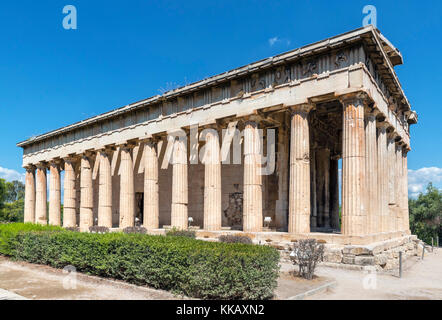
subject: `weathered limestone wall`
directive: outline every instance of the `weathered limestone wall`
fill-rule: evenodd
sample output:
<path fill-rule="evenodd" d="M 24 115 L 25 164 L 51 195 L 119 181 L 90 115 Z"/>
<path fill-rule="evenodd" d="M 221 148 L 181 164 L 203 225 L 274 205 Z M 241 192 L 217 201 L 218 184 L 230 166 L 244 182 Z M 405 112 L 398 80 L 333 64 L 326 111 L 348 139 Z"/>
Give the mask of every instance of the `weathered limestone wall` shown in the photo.
<path fill-rule="evenodd" d="M 319 241 L 324 243 L 325 249 L 323 261 L 321 265 L 339 268 L 350 268 L 362 271 L 364 267 L 373 267 L 380 271 L 397 270 L 399 263 L 399 252 L 403 252 L 403 259 L 405 260 L 413 256 L 421 255 L 422 251 L 422 242 L 415 236 L 411 235 L 373 243 L 369 245 L 342 245 L 330 244 L 324 241 Z M 272 243 L 268 244 L 278 249 L 281 253 L 281 258 L 285 261 L 290 262 L 289 255 L 293 246 L 287 243 Z"/>

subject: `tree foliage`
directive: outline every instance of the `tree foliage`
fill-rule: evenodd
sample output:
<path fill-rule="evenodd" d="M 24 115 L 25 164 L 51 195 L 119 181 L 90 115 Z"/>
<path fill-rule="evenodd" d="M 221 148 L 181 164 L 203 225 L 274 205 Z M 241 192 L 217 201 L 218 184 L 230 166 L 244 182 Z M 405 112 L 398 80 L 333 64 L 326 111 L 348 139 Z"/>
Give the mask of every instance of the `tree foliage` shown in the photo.
<path fill-rule="evenodd" d="M 23 183 L 19 181 L 6 182 L 4 179 L 0 179 L 0 221 L 11 222 L 18 222 L 23 221 L 24 211 L 24 203 L 25 187 Z"/>
<path fill-rule="evenodd" d="M 425 194 L 421 193 L 416 200 L 412 199 L 409 200 L 410 224 L 411 232 L 416 235 L 422 240 L 428 244 L 430 244 L 433 237 L 435 241 L 437 237 L 442 238 L 442 229 L 441 225 L 442 219 L 442 192 L 431 184 L 429 182 Z"/>

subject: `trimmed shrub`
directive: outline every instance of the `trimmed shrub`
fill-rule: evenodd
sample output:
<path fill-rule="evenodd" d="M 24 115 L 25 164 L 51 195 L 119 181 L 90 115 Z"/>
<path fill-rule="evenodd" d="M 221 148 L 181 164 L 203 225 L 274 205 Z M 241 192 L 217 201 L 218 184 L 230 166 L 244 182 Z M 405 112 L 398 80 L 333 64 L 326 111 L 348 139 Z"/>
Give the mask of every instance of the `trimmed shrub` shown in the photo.
<path fill-rule="evenodd" d="M 127 227 L 123 229 L 123 233 L 128 234 L 145 234 L 147 233 L 147 229 L 143 227 L 136 226 L 134 227 Z"/>
<path fill-rule="evenodd" d="M 67 231 L 56 232 L 45 229 L 30 229 L 19 233 L 20 226 L 14 226 L 16 232 L 7 233 L 2 230 L 5 226 L 0 226 L 0 242 L 6 234 L 8 245 L 6 252 L 15 259 L 62 268 L 69 265 L 74 266 L 77 271 L 99 276 L 115 278 L 140 285 L 148 285 L 155 288 L 169 290 L 176 293 L 204 299 L 266 299 L 271 298 L 276 287 L 279 268 L 279 251 L 267 246 L 255 246 L 243 244 L 233 244 L 210 242 L 183 237 L 170 237 L 136 234 L 113 233 L 101 234 L 82 233 Z"/>
<path fill-rule="evenodd" d="M 222 235 L 218 238 L 220 242 L 229 243 L 238 243 L 249 244 L 253 244 L 252 240 L 251 238 L 247 236 L 235 235 Z"/>
<path fill-rule="evenodd" d="M 37 231 L 41 232 L 44 231 L 64 231 L 61 227 L 52 226 L 35 224 L 27 223 L 10 223 L 6 224 L 0 224 L 0 254 L 8 256 L 12 256 L 12 251 L 15 246 L 15 242 L 19 233 Z"/>
<path fill-rule="evenodd" d="M 167 231 L 166 234 L 166 236 L 182 237 L 186 237 L 195 239 L 196 237 L 196 232 L 192 230 L 183 230 L 175 228 L 171 228 L 173 229 Z"/>

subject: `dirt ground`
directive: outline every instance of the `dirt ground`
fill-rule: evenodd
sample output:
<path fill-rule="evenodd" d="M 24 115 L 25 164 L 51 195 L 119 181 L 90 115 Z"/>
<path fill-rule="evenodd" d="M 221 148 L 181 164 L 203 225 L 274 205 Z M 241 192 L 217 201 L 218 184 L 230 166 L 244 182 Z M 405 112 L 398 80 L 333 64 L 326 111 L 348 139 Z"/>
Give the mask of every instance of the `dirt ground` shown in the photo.
<path fill-rule="evenodd" d="M 162 290 L 157 290 L 150 288 L 137 286 L 118 281 L 80 274 L 73 275 L 63 271 L 49 267 L 21 262 L 13 262 L 3 257 L 0 257 L 0 288 L 8 291 L 11 295 L 15 294 L 29 299 L 42 300 L 159 300 L 181 299 L 182 298 Z M 73 281 L 76 276 L 76 286 L 73 286 Z"/>
<path fill-rule="evenodd" d="M 320 267 L 316 273 L 318 276 L 334 278 L 337 282 L 336 287 L 323 293 L 308 297 L 307 300 L 323 299 L 338 300 L 370 300 L 374 299 L 389 300 L 442 300 L 442 247 L 431 253 L 426 254 L 423 261 L 419 258 L 413 257 L 406 262 L 402 278 L 398 278 L 398 272 L 394 272 L 387 274 L 371 274 L 367 272 L 355 271 Z"/>

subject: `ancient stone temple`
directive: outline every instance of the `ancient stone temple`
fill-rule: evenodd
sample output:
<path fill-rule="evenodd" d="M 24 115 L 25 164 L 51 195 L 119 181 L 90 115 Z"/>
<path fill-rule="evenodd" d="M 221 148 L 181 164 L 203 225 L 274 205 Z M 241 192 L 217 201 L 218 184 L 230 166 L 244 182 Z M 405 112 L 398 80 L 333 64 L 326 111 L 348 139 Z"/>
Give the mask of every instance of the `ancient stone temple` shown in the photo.
<path fill-rule="evenodd" d="M 190 223 L 200 237 L 214 237 L 220 233 L 246 232 L 256 239 L 272 239 L 276 241 L 294 241 L 300 238 L 314 237 L 330 243 L 346 245 L 367 244 L 409 236 L 407 181 L 407 155 L 410 150 L 410 124 L 417 124 L 417 114 L 411 108 L 393 67 L 403 64 L 401 53 L 377 29 L 368 26 L 241 67 L 206 79 L 18 143 L 23 149 L 23 165 L 26 169 L 25 221 L 75 227 L 87 232 L 92 225 L 118 229 L 141 224 L 152 233 L 162 234 L 169 227 L 188 228 Z M 61 202 L 64 208 L 62 219 L 60 213 Z"/>

